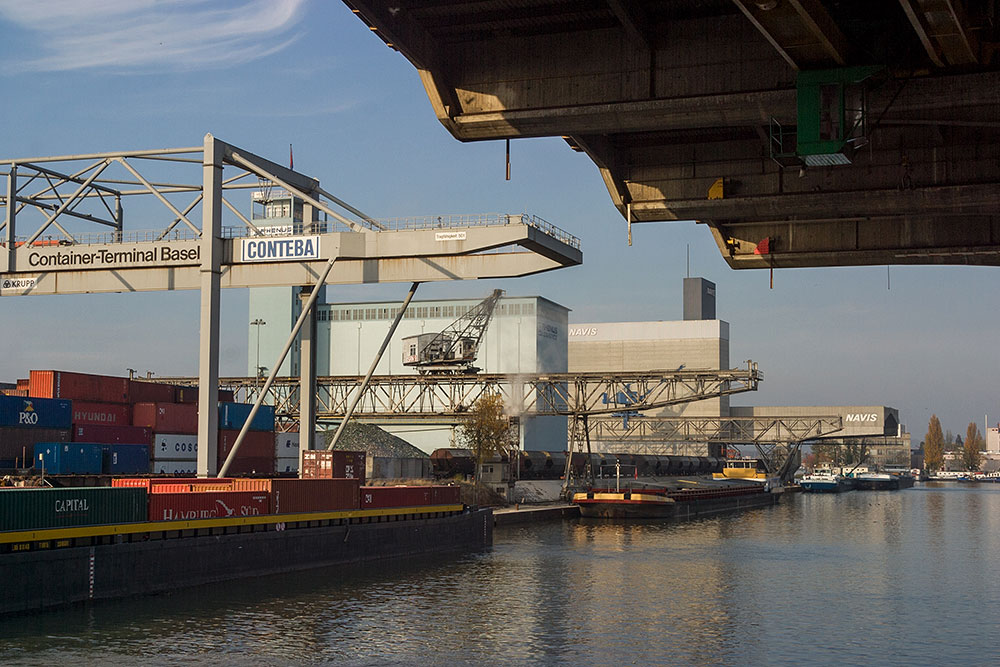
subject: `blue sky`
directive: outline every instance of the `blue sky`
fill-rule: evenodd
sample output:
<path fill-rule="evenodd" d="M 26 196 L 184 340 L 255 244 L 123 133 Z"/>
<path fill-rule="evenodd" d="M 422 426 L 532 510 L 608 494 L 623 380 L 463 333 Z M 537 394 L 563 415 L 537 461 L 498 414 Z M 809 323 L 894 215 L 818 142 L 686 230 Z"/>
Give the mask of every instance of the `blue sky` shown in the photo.
<path fill-rule="evenodd" d="M 995 268 L 893 267 L 888 290 L 885 266 L 777 271 L 772 291 L 766 271 L 731 271 L 722 259 L 706 227 L 689 222 L 635 226 L 632 247 L 594 164 L 557 138 L 512 141 L 512 181 L 505 181 L 503 142 L 460 144 L 435 119 L 414 67 L 374 36 L 342 3 L 295 0 L 248 1 L 0 0 L 0 54 L 3 58 L 0 157 L 6 158 L 199 145 L 205 132 L 283 164 L 293 143 L 296 169 L 320 179 L 324 188 L 375 217 L 484 212 L 529 212 L 582 238 L 584 266 L 495 284 L 465 283 L 423 285 L 420 298 L 481 296 L 497 285 L 514 295 L 540 294 L 572 309 L 571 322 L 679 319 L 688 247 L 692 272 L 718 284 L 718 315 L 731 323 L 733 366 L 746 359 L 758 361 L 766 376 L 759 393 L 736 398 L 735 404 L 789 405 L 882 404 L 896 407 L 919 443 L 934 412 L 945 428 L 963 435 L 969 421 L 1000 420 L 993 382 L 1000 374 L 996 338 L 1000 274 Z M 0 329 L 6 352 L 0 360 L 0 380 L 11 381 L 35 367 L 123 374 L 129 368 L 165 375 L 195 375 L 197 370 L 198 295 L 193 292 L 2 299 Z M 246 291 L 224 291 L 222 374 L 239 374 L 245 366 L 247 339 Z M 330 289 L 330 300 L 382 299 L 405 294 L 405 284 Z"/>

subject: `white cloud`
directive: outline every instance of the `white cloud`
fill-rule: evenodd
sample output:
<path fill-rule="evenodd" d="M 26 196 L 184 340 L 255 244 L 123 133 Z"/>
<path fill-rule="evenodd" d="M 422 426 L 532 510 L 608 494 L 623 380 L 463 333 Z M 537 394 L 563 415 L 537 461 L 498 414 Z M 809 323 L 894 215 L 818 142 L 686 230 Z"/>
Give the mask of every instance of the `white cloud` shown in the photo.
<path fill-rule="evenodd" d="M 101 68 L 121 70 L 187 69 L 198 67 L 234 65 L 265 57 L 283 49 L 295 40 L 296 35 L 286 35 L 301 21 L 305 0 L 254 0 L 237 4 L 214 0 L 34 0 L 0 0 L 0 18 L 35 35 L 35 46 L 19 67 L 42 71 L 57 71 Z"/>

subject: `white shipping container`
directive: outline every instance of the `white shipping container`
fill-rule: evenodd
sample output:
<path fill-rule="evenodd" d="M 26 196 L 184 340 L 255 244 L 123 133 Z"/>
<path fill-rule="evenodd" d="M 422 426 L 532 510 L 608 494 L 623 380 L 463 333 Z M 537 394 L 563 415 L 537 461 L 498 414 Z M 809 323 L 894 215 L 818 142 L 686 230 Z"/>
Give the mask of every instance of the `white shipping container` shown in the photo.
<path fill-rule="evenodd" d="M 290 458 L 298 458 L 299 446 L 299 433 L 295 432 L 287 433 L 275 433 L 275 459 Z"/>
<path fill-rule="evenodd" d="M 197 435 L 165 434 L 154 434 L 153 445 L 150 458 L 156 461 L 197 461 Z"/>
<path fill-rule="evenodd" d="M 156 460 L 151 463 L 151 471 L 154 473 L 177 474 L 195 474 L 197 471 L 197 461 Z"/>
<path fill-rule="evenodd" d="M 275 458 L 299 458 L 300 446 L 300 434 L 296 432 L 290 432 L 288 433 L 275 433 Z M 325 449 L 325 437 L 326 431 L 317 431 L 314 436 L 313 449 Z"/>
<path fill-rule="evenodd" d="M 275 471 L 278 473 L 298 472 L 300 468 L 299 463 L 299 459 L 294 457 L 290 458 L 285 457 L 283 458 L 276 458 Z"/>

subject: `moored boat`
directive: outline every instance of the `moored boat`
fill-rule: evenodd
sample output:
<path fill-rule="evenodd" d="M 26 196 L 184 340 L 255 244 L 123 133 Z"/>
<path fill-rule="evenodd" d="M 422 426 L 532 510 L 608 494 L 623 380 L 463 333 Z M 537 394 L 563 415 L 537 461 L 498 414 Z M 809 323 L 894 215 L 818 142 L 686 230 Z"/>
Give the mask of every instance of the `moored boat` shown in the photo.
<path fill-rule="evenodd" d="M 776 504 L 781 497 L 781 489 L 758 483 L 716 484 L 695 487 L 698 483 L 693 481 L 692 488 L 647 487 L 639 488 L 592 488 L 587 491 L 574 494 L 572 501 L 580 508 L 580 515 L 585 518 L 682 520 Z"/>
<path fill-rule="evenodd" d="M 816 471 L 802 477 L 798 482 L 803 491 L 814 493 L 838 493 L 844 491 L 850 490 L 854 487 L 852 482 L 844 476 L 827 471 Z"/>

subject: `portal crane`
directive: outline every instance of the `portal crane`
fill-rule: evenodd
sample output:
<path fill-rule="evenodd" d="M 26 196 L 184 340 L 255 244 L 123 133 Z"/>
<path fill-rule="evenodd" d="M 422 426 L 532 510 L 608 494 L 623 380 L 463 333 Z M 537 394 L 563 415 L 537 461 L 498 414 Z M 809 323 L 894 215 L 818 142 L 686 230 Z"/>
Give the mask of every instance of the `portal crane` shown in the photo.
<path fill-rule="evenodd" d="M 416 368 L 421 374 L 436 373 L 476 373 L 482 370 L 473 365 L 476 359 L 480 342 L 489 324 L 499 300 L 504 294 L 504 290 L 496 289 L 492 294 L 468 311 L 439 333 L 428 333 L 407 337 L 402 340 L 403 354 L 403 365 Z"/>

